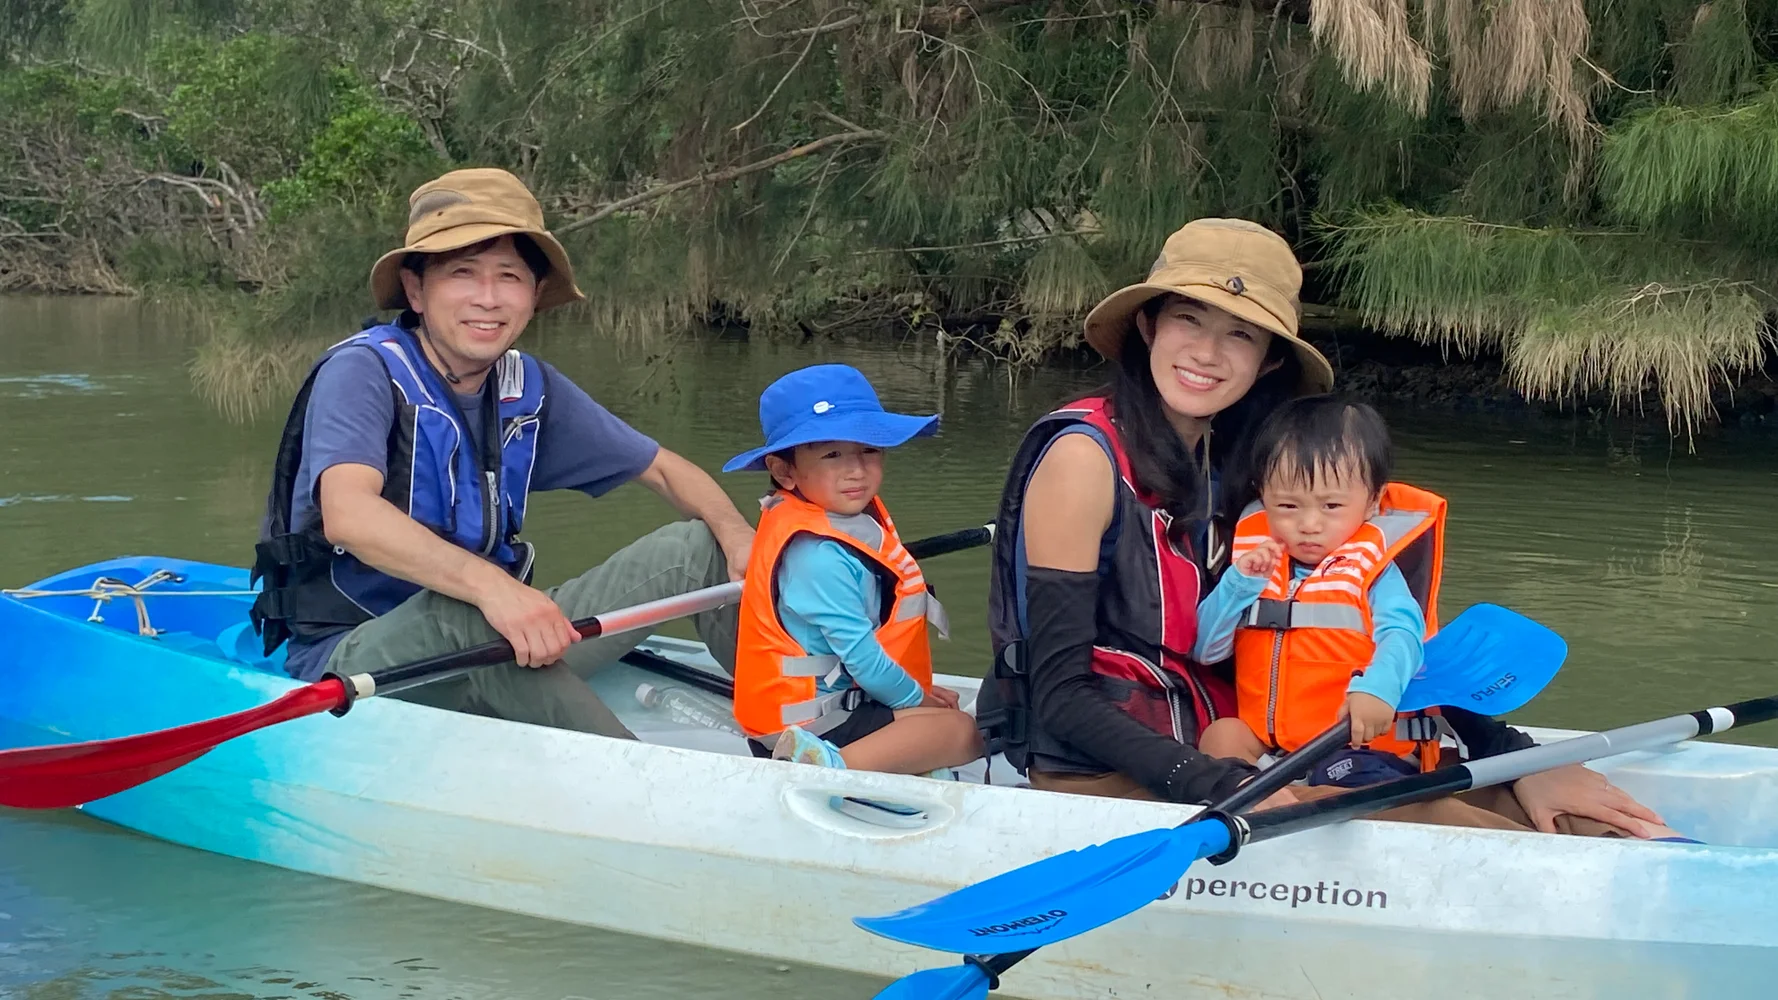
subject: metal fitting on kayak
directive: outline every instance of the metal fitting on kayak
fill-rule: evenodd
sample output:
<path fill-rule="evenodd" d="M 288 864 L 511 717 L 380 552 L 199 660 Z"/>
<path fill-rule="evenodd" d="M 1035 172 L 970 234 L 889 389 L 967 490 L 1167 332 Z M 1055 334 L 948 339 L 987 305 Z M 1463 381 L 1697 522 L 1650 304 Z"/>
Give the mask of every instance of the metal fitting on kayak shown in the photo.
<path fill-rule="evenodd" d="M 337 717 L 342 717 L 349 712 L 356 699 L 375 696 L 377 685 L 375 679 L 370 673 L 344 675 L 331 671 L 323 673 L 322 680 L 330 678 L 340 680 L 344 694 L 344 700 L 329 712 Z"/>
<path fill-rule="evenodd" d="M 1198 818 L 1219 821 L 1229 829 L 1229 845 L 1224 851 L 1204 858 L 1212 864 L 1221 865 L 1234 859 L 1248 840 L 1252 829 L 1244 817 L 1217 810 L 1208 810 Z"/>
<path fill-rule="evenodd" d="M 998 972 L 990 963 L 995 956 L 967 954 L 963 956 L 964 963 L 976 967 L 987 977 L 988 985 L 988 991 L 991 992 L 999 988 L 1000 982 Z"/>

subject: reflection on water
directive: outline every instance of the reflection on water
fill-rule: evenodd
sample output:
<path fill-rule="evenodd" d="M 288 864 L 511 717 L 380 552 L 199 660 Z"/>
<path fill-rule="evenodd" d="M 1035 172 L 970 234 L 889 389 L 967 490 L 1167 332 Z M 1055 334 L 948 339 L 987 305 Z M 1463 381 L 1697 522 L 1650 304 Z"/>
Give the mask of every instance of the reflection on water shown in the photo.
<path fill-rule="evenodd" d="M 1778 615 L 1778 535 L 1768 523 L 1778 472 L 1772 439 L 1704 440 L 1693 455 L 1658 434 L 1633 434 L 1611 425 L 1392 412 L 1401 478 L 1445 494 L 1451 502 L 1443 617 L 1481 600 L 1505 604 L 1545 622 L 1569 639 L 1571 659 L 1551 688 L 1517 716 L 1527 722 L 1595 729 L 1778 691 L 1770 630 Z M 873 981 L 567 927 L 304 876 L 174 848 L 74 817 L 0 813 L 0 997 L 584 997 L 602 1000 L 705 996 L 776 998 L 870 996 Z M 172 314 L 135 301 L 0 298 L 0 586 L 17 586 L 72 566 L 131 552 L 241 564 L 249 560 L 282 408 L 247 426 L 226 422 L 189 391 L 193 339 Z M 709 469 L 757 443 L 756 394 L 775 377 L 802 364 L 842 360 L 864 370 L 891 409 L 944 415 L 941 434 L 890 455 L 885 496 L 905 534 L 916 537 L 991 520 L 1007 460 L 1032 417 L 1096 383 L 1098 372 L 1047 369 L 1012 380 L 999 368 L 943 365 L 930 343 L 757 345 L 736 339 L 684 339 L 665 357 L 619 347 L 567 323 L 529 333 L 530 346 L 630 422 Z M 527 536 L 540 545 L 539 583 L 558 583 L 674 515 L 650 493 L 632 485 L 594 503 L 576 494 L 542 495 L 532 504 Z M 988 657 L 984 617 L 987 557 L 981 550 L 933 560 L 925 567 L 952 613 L 954 639 L 935 650 L 941 670 L 979 674 Z M 759 473 L 720 477 L 743 510 L 750 510 L 766 483 Z M 1756 728 L 1729 734 L 1737 741 L 1778 743 L 1778 731 Z"/>
<path fill-rule="evenodd" d="M 227 859 L 153 841 L 74 814 L 0 812 L 0 996 L 31 1000 L 150 1000 L 154 998 L 288 998 L 292 1000 L 408 1000 L 412 998 L 462 998 L 466 1000 L 668 1000 L 674 998 L 868 997 L 882 981 L 696 949 L 436 901 Z"/>

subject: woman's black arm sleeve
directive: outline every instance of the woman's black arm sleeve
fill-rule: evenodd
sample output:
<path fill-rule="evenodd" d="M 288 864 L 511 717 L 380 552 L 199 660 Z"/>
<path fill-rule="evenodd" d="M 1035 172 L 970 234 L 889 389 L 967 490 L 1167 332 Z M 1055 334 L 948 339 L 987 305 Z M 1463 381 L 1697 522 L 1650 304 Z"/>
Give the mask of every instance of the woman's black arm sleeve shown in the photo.
<path fill-rule="evenodd" d="M 1027 571 L 1026 598 L 1028 629 L 1026 648 L 1033 713 L 1044 731 L 1111 769 L 1126 775 L 1166 800 L 1185 803 L 1208 802 L 1226 795 L 1257 770 L 1241 761 L 1210 757 L 1147 728 L 1107 700 L 1094 681 L 1090 666 L 1096 631 L 1096 612 L 1099 580 L 1096 573 L 1032 567 Z"/>
<path fill-rule="evenodd" d="M 1491 717 L 1455 707 L 1443 707 L 1440 712 L 1464 744 L 1470 759 L 1480 759 L 1526 748 L 1535 745 L 1535 741 L 1526 733 L 1506 725 Z"/>

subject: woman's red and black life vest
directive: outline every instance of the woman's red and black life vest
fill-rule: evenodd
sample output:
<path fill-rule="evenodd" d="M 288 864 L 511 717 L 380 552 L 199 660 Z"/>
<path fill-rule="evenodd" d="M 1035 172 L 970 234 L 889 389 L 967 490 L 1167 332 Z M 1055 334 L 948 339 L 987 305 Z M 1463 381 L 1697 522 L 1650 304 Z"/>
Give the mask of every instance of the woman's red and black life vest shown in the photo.
<path fill-rule="evenodd" d="M 1069 428 L 1087 427 L 1106 450 L 1116 470 L 1114 522 L 1101 549 L 1096 639 L 1091 666 L 1100 692 L 1115 705 L 1156 732 L 1192 746 L 1208 723 L 1235 710 L 1230 682 L 1188 660 L 1196 635 L 1202 572 L 1195 558 L 1169 540 L 1170 516 L 1138 487 L 1105 397 L 1090 397 L 1060 408 L 1037 421 L 1027 433 L 1013 460 L 997 517 L 990 596 L 990 629 L 995 658 L 993 683 L 983 684 L 976 715 L 993 749 L 1000 749 L 1021 772 L 1034 765 L 1047 772 L 1100 773 L 1110 769 L 1044 729 L 1031 708 L 1029 679 L 1026 673 L 1021 518 L 1028 479 L 1050 443 Z"/>
<path fill-rule="evenodd" d="M 309 642 L 352 627 L 388 612 L 421 589 L 415 584 L 382 573 L 328 542 L 318 515 L 308 524 L 291 524 L 293 491 L 302 459 L 305 417 L 316 376 L 324 362 L 344 350 L 371 350 L 389 374 L 392 420 L 383 498 L 451 543 L 489 559 L 528 583 L 533 560 L 532 546 L 519 540 L 546 402 L 542 369 L 535 358 L 509 350 L 489 372 L 482 396 L 482 445 L 479 455 L 448 384 L 431 368 L 414 333 L 391 323 L 372 327 L 331 347 L 316 364 L 294 399 L 275 461 L 266 519 L 256 551 L 253 579 L 266 581 L 250 613 L 268 655 L 290 637 Z"/>

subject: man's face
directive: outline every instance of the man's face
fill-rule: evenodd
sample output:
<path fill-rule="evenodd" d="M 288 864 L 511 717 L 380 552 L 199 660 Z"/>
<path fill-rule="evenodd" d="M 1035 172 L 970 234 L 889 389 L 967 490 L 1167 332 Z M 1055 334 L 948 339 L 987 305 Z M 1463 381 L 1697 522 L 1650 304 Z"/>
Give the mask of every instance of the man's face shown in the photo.
<path fill-rule="evenodd" d="M 512 346 L 535 313 L 538 291 L 536 278 L 508 235 L 450 253 L 430 256 L 422 275 L 404 268 L 400 274 L 410 307 L 421 316 L 434 345 L 450 368 L 465 371 L 485 370 Z"/>

